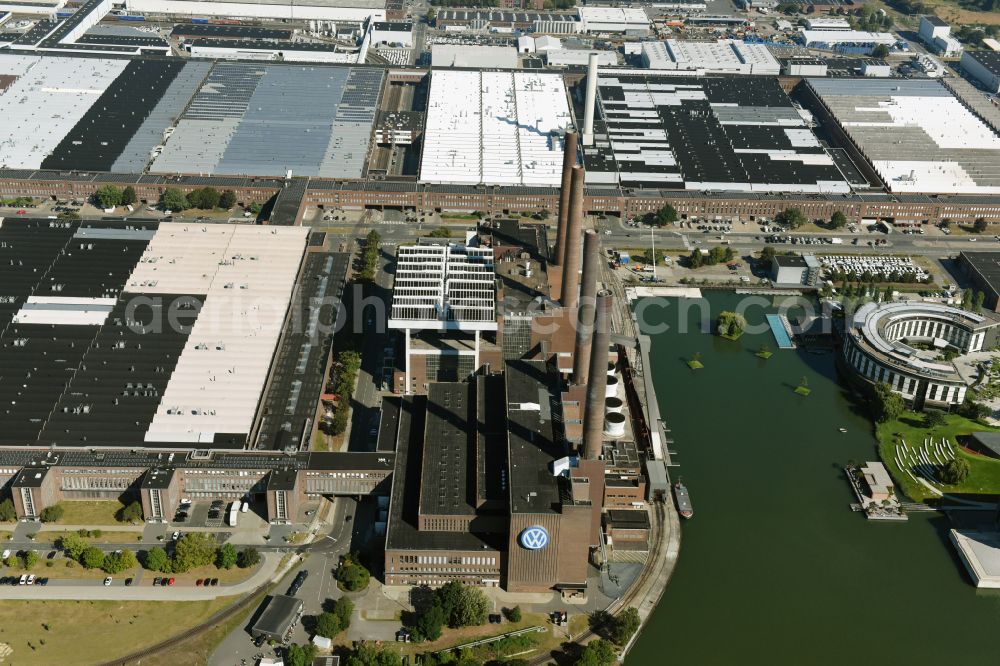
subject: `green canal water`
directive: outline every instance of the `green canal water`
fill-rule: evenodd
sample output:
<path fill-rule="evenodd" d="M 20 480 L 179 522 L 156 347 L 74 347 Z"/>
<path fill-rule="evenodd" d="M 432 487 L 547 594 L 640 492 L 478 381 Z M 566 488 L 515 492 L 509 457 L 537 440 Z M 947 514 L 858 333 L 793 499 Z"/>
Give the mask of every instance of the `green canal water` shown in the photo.
<path fill-rule="evenodd" d="M 947 538 L 947 520 L 937 514 L 913 514 L 905 524 L 873 524 L 848 509 L 853 496 L 840 468 L 847 460 L 877 459 L 869 422 L 837 384 L 833 353 L 819 355 L 797 350 L 777 350 L 771 333 L 745 334 L 737 343 L 700 333 L 695 310 L 688 315 L 690 333 L 678 331 L 679 301 L 668 298 L 669 307 L 646 309 L 647 324 L 669 323 L 671 330 L 653 335 L 651 365 L 660 408 L 675 441 L 678 467 L 671 470 L 674 479 L 679 473 L 691 492 L 696 517 L 684 523 L 679 562 L 662 600 L 629 657 L 628 665 L 701 664 L 1000 664 L 1000 592 L 979 592 L 971 585 Z M 731 293 L 708 293 L 712 322 L 719 311 L 734 308 L 741 297 Z M 705 368 L 691 372 L 684 363 L 698 351 Z M 765 362 L 753 354 L 766 342 L 775 354 Z M 804 376 L 812 393 L 806 398 L 793 392 Z M 748 310 L 750 324 L 763 322 L 764 308 Z"/>

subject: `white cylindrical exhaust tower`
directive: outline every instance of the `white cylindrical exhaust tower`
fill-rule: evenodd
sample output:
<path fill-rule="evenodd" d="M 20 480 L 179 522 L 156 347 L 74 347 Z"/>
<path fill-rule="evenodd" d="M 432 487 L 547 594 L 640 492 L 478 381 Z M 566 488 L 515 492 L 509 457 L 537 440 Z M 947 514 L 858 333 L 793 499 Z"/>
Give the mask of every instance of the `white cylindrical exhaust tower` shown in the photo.
<path fill-rule="evenodd" d="M 605 397 L 607 398 L 616 397 L 619 381 L 617 377 L 613 376 L 608 376 L 606 385 L 605 390 Z"/>
<path fill-rule="evenodd" d="M 625 417 L 622 413 L 613 412 L 606 415 L 604 429 L 604 435 L 611 437 L 622 437 L 625 433 Z"/>
<path fill-rule="evenodd" d="M 585 110 L 585 117 L 582 137 L 584 146 L 593 145 L 594 135 L 594 122 L 597 90 L 598 74 L 598 64 L 599 58 L 597 53 L 590 53 L 589 60 L 586 87 Z"/>
<path fill-rule="evenodd" d="M 611 397 L 605 399 L 605 414 L 616 413 L 623 413 L 624 403 L 620 398 L 615 397 Z"/>

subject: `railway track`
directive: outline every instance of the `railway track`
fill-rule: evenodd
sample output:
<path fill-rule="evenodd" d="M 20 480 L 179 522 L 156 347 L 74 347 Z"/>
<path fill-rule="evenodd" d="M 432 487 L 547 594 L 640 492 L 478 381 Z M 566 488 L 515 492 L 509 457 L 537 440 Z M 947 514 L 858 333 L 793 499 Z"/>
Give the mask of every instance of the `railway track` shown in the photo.
<path fill-rule="evenodd" d="M 658 547 L 653 553 L 653 560 L 644 567 L 639 577 L 630 587 L 625 596 L 617 600 L 607 608 L 607 613 L 612 616 L 631 606 L 636 605 L 640 600 L 638 596 L 644 592 L 645 584 L 657 569 L 658 560 L 667 554 Z M 659 544 L 666 521 L 664 503 L 656 502 L 655 507 L 655 538 L 650 543 Z M 589 628 L 566 642 L 573 644 L 582 644 L 599 635 L 593 628 Z M 528 661 L 531 666 L 540 666 L 553 661 L 551 654 L 543 654 Z"/>
<path fill-rule="evenodd" d="M 104 662 L 101 666 L 125 666 L 129 664 L 138 663 L 147 658 L 166 651 L 185 641 L 194 638 L 224 622 L 240 612 L 260 602 L 263 595 L 267 593 L 272 586 L 272 583 L 265 583 L 238 602 L 218 612 L 203 623 L 168 639 L 144 649 L 114 660 Z"/>

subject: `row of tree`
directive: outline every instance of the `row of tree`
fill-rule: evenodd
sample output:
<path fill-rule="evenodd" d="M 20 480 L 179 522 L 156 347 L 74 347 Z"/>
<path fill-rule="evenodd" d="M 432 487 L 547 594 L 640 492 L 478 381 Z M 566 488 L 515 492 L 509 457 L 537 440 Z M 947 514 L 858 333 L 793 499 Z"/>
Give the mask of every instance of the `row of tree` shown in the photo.
<path fill-rule="evenodd" d="M 718 246 L 711 248 L 706 254 L 699 248 L 695 248 L 689 257 L 689 265 L 693 270 L 704 266 L 709 266 L 732 261 L 736 256 L 734 249 L 730 246 Z"/>
<path fill-rule="evenodd" d="M 232 190 L 225 190 L 221 193 L 213 187 L 204 187 L 190 192 L 186 194 L 178 188 L 166 188 L 161 197 L 161 203 L 167 209 L 173 211 L 180 211 L 190 208 L 209 210 L 219 207 L 228 210 L 236 204 L 236 193 Z M 130 185 L 122 189 L 112 185 L 106 185 L 96 190 L 92 198 L 95 204 L 101 208 L 107 209 L 116 207 L 120 205 L 131 205 L 137 203 L 138 199 L 134 187 Z"/>
<path fill-rule="evenodd" d="M 335 391 L 340 397 L 329 425 L 332 434 L 340 434 L 346 431 L 350 414 L 350 405 L 353 394 L 356 379 L 361 366 L 361 357 L 358 352 L 347 350 L 339 353 L 337 368 L 337 381 L 335 387 Z"/>
<path fill-rule="evenodd" d="M 347 597 L 342 597 L 333 602 L 330 610 L 322 612 L 316 619 L 315 633 L 320 636 L 333 639 L 340 632 L 349 628 L 354 606 L 353 602 Z"/>
<path fill-rule="evenodd" d="M 145 553 L 142 563 L 146 569 L 164 573 L 182 573 L 192 569 L 213 564 L 220 569 L 230 569 L 235 566 L 246 568 L 254 566 L 260 562 L 260 555 L 254 547 L 246 547 L 240 552 L 231 544 L 227 543 L 220 547 L 213 535 L 208 533 L 188 533 L 176 542 L 172 558 L 163 547 L 154 547 Z"/>
<path fill-rule="evenodd" d="M 375 281 L 375 276 L 378 268 L 378 264 L 380 241 L 380 235 L 377 231 L 373 230 L 367 234 L 364 242 L 364 246 L 361 257 L 361 266 L 360 279 L 362 282 L 371 283 Z"/>

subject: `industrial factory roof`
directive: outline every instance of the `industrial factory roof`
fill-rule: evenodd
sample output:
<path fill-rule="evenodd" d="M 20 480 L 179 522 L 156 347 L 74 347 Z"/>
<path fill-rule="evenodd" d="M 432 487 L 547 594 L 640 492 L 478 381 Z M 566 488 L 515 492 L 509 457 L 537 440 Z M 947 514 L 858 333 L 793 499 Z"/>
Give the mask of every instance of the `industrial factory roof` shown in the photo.
<path fill-rule="evenodd" d="M 283 40 L 289 40 L 292 35 L 292 30 L 286 29 L 265 28 L 253 26 L 221 25 L 215 24 L 180 24 L 173 28 L 171 35 L 177 37 L 215 38 Z"/>
<path fill-rule="evenodd" d="M 475 418 L 476 414 L 475 385 L 469 382 L 441 383 L 429 384 L 427 401 L 429 406 L 424 424 L 424 441 L 432 444 L 423 448 L 423 469 L 435 472 L 424 475 L 420 496 L 420 513 L 435 515 L 471 515 L 475 513 L 475 475 L 472 469 L 477 463 L 473 450 L 476 431 Z"/>
<path fill-rule="evenodd" d="M 651 69 L 690 70 L 700 70 L 711 73 L 777 74 L 780 69 L 780 64 L 764 44 L 747 44 L 741 41 L 725 39 L 712 42 L 669 39 L 661 42 L 642 42 L 644 63 Z"/>
<path fill-rule="evenodd" d="M 542 361 L 515 360 L 504 363 L 507 400 L 510 506 L 511 513 L 550 513 L 560 511 L 562 478 L 553 475 L 552 463 L 568 454 L 559 428 L 555 423 L 562 418 L 558 411 L 559 395 L 559 376 L 555 368 Z"/>
<path fill-rule="evenodd" d="M 12 168 L 38 169 L 54 151 L 63 139 L 112 85 L 116 78 L 129 66 L 129 61 L 94 58 L 78 58 L 12 54 L 0 56 L 0 75 L 12 75 L 18 78 L 0 94 L 0 118 L 5 119 L 0 128 L 0 165 Z"/>
<path fill-rule="evenodd" d="M 975 115 L 938 80 L 852 80 L 811 78 L 808 83 L 851 139 L 870 162 L 891 191 L 973 194 L 1000 194 L 1000 136 Z"/>
<path fill-rule="evenodd" d="M 361 176 L 385 70 L 373 68 L 332 67 L 225 62 L 216 64 L 188 107 L 162 152 L 153 162 L 150 171 L 164 173 L 209 173 L 283 176 L 287 174 L 336 178 L 357 178 Z"/>
<path fill-rule="evenodd" d="M 145 437 L 146 442 L 211 442 L 221 433 L 249 434 L 277 345 L 305 247 L 308 230 L 298 227 L 269 227 L 179 224 L 162 226 L 156 233 L 126 284 L 126 291 L 150 297 L 163 294 L 192 294 L 205 299 Z"/>
<path fill-rule="evenodd" d="M 674 189 L 758 192 L 797 192 L 820 193 L 849 192 L 849 187 L 843 175 L 775 79 L 756 77 L 671 77 L 617 74 L 600 75 L 598 86 L 603 131 L 598 130 L 594 147 L 585 149 L 588 183 L 617 181 L 624 186 L 636 185 Z"/>
<path fill-rule="evenodd" d="M 481 20 L 496 24 L 529 23 L 536 21 L 577 22 L 579 17 L 575 14 L 566 13 L 479 9 L 441 9 L 436 16 L 436 20 L 445 22 L 454 21 L 472 21 Z"/>
<path fill-rule="evenodd" d="M 420 177 L 424 182 L 556 186 L 560 183 L 563 148 L 562 133 L 571 123 L 565 85 L 560 75 L 527 72 L 467 71 L 434 70 L 432 76 Z"/>

